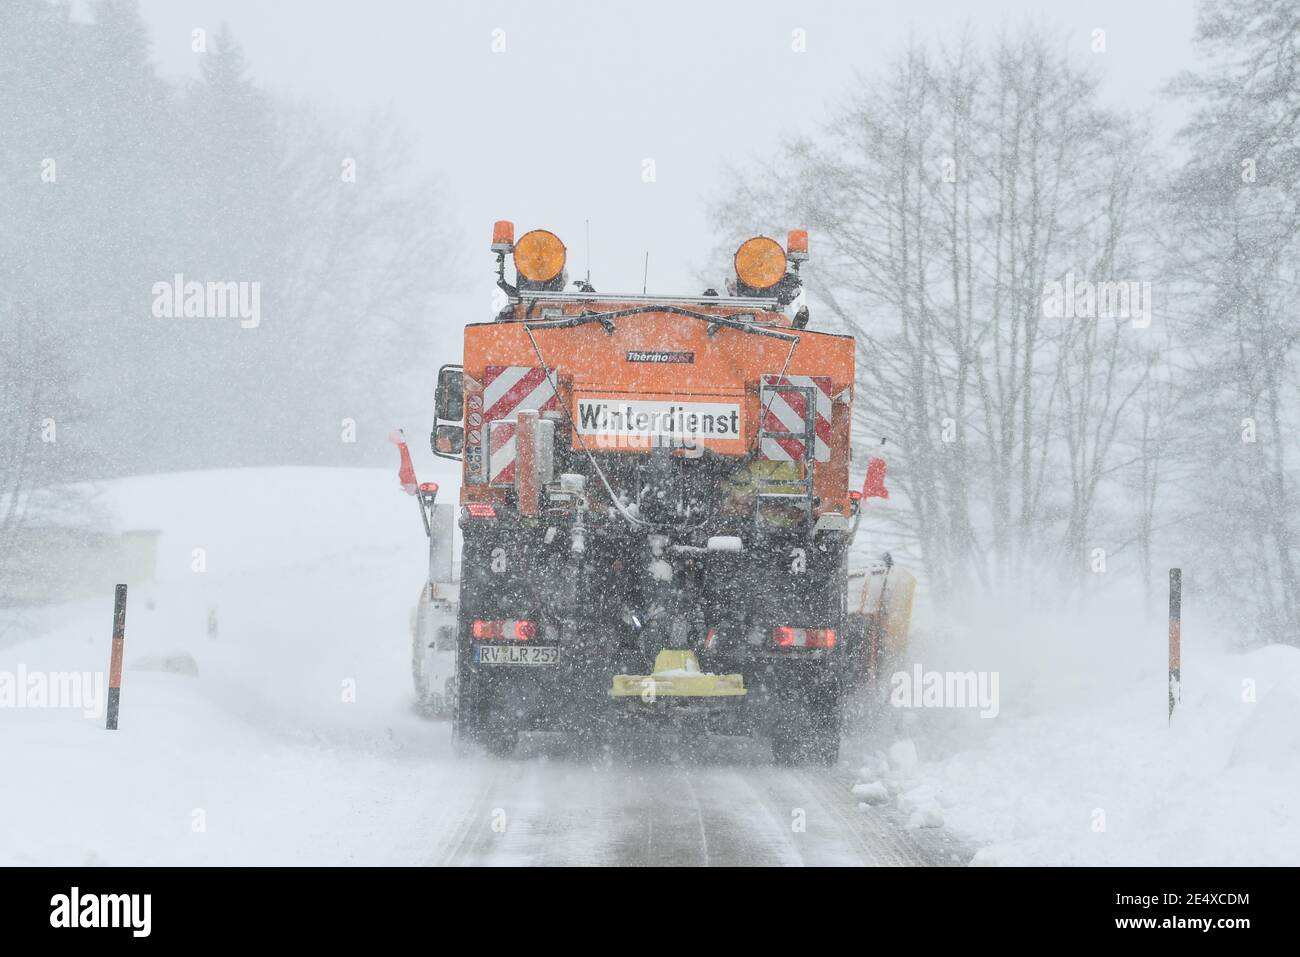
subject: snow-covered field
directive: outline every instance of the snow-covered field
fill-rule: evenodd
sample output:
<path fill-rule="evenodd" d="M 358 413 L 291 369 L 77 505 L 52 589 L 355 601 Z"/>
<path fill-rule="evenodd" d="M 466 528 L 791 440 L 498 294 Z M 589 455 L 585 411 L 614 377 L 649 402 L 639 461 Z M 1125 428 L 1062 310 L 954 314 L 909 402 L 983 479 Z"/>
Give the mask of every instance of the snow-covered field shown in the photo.
<path fill-rule="evenodd" d="M 1097 636 L 1083 622 L 1055 623 L 1026 646 L 1028 631 L 981 636 L 929 627 L 916 650 L 926 667 L 969 666 L 971 641 L 1001 674 L 1000 714 L 991 719 L 950 711 L 891 712 L 883 729 L 845 749 L 853 759 L 838 785 L 724 748 L 703 764 L 611 765 L 526 752 L 511 761 L 453 757 L 447 726 L 415 715 L 409 681 L 409 613 L 422 581 L 425 541 L 414 502 L 398 491 L 395 471 L 286 468 L 149 476 L 108 484 L 99 497 L 119 529 L 161 528 L 158 580 L 131 588 L 120 730 L 114 734 L 76 708 L 0 708 L 0 864 L 330 864 L 682 862 L 806 863 L 937 859 L 891 837 L 872 843 L 884 820 L 855 815 L 854 804 L 883 802 L 898 821 L 912 820 L 918 840 L 965 839 L 979 863 L 1295 863 L 1300 853 L 1300 651 L 1273 647 L 1242 656 L 1203 646 L 1194 620 L 1186 624 L 1182 710 L 1166 726 L 1161 622 Z M 106 672 L 113 595 L 93 600 L 5 614 L 0 624 L 0 672 Z M 455 496 L 455 474 L 423 465 L 420 476 Z M 862 765 L 860 795 L 850 796 L 851 771 Z M 1245 680 L 1254 680 L 1255 701 L 1242 700 Z M 802 811 L 807 830 L 789 827 Z"/>
<path fill-rule="evenodd" d="M 274 469 L 151 476 L 110 484 L 100 497 L 122 528 L 161 528 L 158 582 L 130 589 L 120 731 L 113 733 L 71 708 L 0 711 L 0 747 L 6 767 L 0 787 L 0 863 L 411 863 L 420 857 L 391 822 L 420 819 L 455 805 L 462 768 L 450 763 L 445 730 L 411 713 L 408 616 L 422 581 L 425 541 L 415 504 L 397 488 L 395 471 Z M 106 671 L 113 595 L 98 600 L 19 614 L 0 637 L 0 671 Z M 167 657 L 192 657 L 198 675 L 165 671 Z M 421 473 L 455 491 L 455 476 Z M 194 571 L 194 549 L 204 549 L 205 571 Z M 215 610 L 216 635 L 209 636 L 209 614 Z"/>
<path fill-rule="evenodd" d="M 858 795 L 867 801 L 897 803 L 914 821 L 956 829 L 978 849 L 973 864 L 1152 865 L 1294 865 L 1300 861 L 1300 649 L 1274 645 L 1243 653 L 1234 653 L 1195 609 L 1194 588 L 1184 603 L 1181 699 L 1170 722 L 1167 716 L 1166 622 L 1101 603 L 1050 616 L 978 615 L 961 627 L 926 629 L 918 635 L 912 658 L 935 670 L 983 668 L 1000 672 L 998 716 L 982 719 L 976 711 L 917 708 L 894 711 L 871 740 L 859 746 Z"/>

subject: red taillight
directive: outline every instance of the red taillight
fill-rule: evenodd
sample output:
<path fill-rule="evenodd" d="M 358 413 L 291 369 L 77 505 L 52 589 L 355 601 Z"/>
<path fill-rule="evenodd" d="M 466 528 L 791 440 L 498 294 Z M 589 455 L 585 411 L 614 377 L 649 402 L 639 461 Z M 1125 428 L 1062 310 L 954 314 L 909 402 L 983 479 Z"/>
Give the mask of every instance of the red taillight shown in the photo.
<path fill-rule="evenodd" d="M 835 647 L 836 635 L 834 629 L 809 629 L 808 634 L 807 647 L 814 648 L 831 649 Z"/>
<path fill-rule="evenodd" d="M 786 626 L 776 626 L 773 633 L 773 644 L 777 647 L 792 647 L 829 650 L 835 648 L 836 636 L 834 629 L 826 628 L 797 628 Z"/>
<path fill-rule="evenodd" d="M 465 511 L 469 517 L 483 518 L 496 517 L 494 505 L 482 503 L 471 503 L 464 506 Z"/>
<path fill-rule="evenodd" d="M 503 631 L 502 626 L 502 622 L 498 621 L 475 620 L 472 627 L 473 637 L 477 640 L 483 640 L 502 637 Z"/>
<path fill-rule="evenodd" d="M 537 623 L 530 620 L 474 620 L 472 624 L 472 635 L 475 640 L 500 640 L 523 641 L 535 639 L 537 635 Z"/>

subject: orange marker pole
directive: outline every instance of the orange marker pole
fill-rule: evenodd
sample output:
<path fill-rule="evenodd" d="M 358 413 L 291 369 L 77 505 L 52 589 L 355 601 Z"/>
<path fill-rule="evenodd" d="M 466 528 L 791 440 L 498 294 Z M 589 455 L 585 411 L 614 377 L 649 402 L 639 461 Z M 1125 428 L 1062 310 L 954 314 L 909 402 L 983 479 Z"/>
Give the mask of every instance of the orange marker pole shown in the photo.
<path fill-rule="evenodd" d="M 106 727 L 109 730 L 117 730 L 118 720 L 123 653 L 127 589 L 127 584 L 117 584 L 115 594 L 112 647 L 110 664 Z"/>
<path fill-rule="evenodd" d="M 1170 722 L 1175 706 L 1181 699 L 1180 661 L 1181 657 L 1181 569 L 1171 568 L 1170 573 L 1168 651 L 1168 715 Z"/>

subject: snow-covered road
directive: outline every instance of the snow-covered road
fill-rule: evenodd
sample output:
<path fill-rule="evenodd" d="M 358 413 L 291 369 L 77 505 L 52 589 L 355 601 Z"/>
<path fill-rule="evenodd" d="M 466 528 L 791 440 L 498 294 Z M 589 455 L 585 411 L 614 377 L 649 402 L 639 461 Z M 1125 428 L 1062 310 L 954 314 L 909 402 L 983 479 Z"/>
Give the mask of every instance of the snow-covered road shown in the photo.
<path fill-rule="evenodd" d="M 647 865 L 651 866 L 832 865 L 863 866 L 967 863 L 969 855 L 939 831 L 908 831 L 889 809 L 859 810 L 841 773 L 819 769 L 789 769 L 770 766 L 757 757 L 754 764 L 728 764 L 715 748 L 688 761 L 641 759 L 595 764 L 569 759 L 494 761 L 479 766 L 474 798 L 455 829 L 430 834 L 436 849 L 428 864 Z"/>

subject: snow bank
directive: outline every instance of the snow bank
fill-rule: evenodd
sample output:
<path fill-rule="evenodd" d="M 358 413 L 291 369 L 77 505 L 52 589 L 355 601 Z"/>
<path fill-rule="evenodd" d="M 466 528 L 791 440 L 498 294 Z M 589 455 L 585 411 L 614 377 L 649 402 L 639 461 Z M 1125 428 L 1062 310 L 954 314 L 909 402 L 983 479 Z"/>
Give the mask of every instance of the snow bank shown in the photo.
<path fill-rule="evenodd" d="M 996 718 L 982 720 L 972 708 L 884 708 L 865 744 L 858 794 L 889 794 L 916 827 L 940 820 L 979 847 L 974 864 L 1143 865 L 1294 865 L 1300 862 L 1300 649 L 1273 645 L 1245 653 L 1228 650 L 1185 604 L 1181 701 L 1171 722 L 1167 719 L 1165 622 L 1111 608 L 1024 625 L 1005 620 L 982 640 L 978 623 L 921 637 L 911 655 L 927 668 L 996 669 L 1001 673 L 1001 708 Z"/>
<path fill-rule="evenodd" d="M 99 495 L 120 528 L 160 528 L 158 582 L 132 587 L 129 598 L 120 731 L 107 732 L 102 719 L 72 708 L 1 708 L 0 864 L 256 864 L 422 863 L 432 845 L 418 840 L 459 809 L 478 772 L 475 762 L 452 763 L 446 725 L 424 722 L 410 710 L 408 617 L 422 583 L 427 547 L 416 504 L 398 489 L 395 471 L 284 468 L 150 476 L 106 484 Z M 0 671 L 103 672 L 108 664 L 113 595 L 92 601 L 7 614 L 0 624 Z M 445 473 L 424 469 L 454 501 L 458 482 L 450 464 Z"/>

